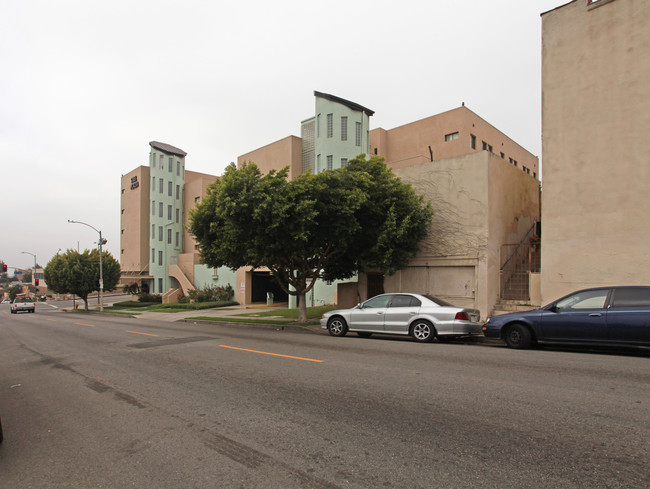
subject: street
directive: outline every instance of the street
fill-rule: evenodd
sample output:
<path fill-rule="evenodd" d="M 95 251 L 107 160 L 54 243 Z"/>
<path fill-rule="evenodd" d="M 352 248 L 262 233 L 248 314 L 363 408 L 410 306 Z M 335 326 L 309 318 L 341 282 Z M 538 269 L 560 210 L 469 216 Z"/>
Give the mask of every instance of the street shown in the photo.
<path fill-rule="evenodd" d="M 5 438 L 0 448 L 0 487 L 7 488 L 457 488 L 645 488 L 650 487 L 650 354 L 644 353 L 569 351 L 560 349 L 520 351 L 468 343 L 419 344 L 407 338 L 377 337 L 362 339 L 352 334 L 342 338 L 279 327 L 253 327 L 152 320 L 66 312 L 38 304 L 36 314 L 9 315 L 8 306 L 0 306 L 0 410 Z"/>

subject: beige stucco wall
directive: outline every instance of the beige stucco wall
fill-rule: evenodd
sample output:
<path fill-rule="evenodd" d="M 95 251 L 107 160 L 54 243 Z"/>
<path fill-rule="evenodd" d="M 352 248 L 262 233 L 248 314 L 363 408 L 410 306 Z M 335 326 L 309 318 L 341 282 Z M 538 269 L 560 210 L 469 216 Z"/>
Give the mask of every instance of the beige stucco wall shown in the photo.
<path fill-rule="evenodd" d="M 370 134 L 370 151 L 372 155 L 376 154 L 384 157 L 391 168 L 399 168 L 431 161 L 431 149 L 434 161 L 482 151 L 482 141 L 492 146 L 492 152 L 500 157 L 503 152 L 506 163 L 512 158 L 517 161 L 517 166 L 522 172 L 524 168 L 530 169 L 530 174 L 539 177 L 538 168 L 538 158 L 532 154 L 466 107 L 462 106 L 452 110 L 388 130 L 380 128 L 372 130 Z M 458 139 L 445 142 L 445 135 L 458 132 Z M 476 148 L 472 149 L 470 135 L 476 135 Z"/>
<path fill-rule="evenodd" d="M 650 137 L 650 3 L 646 0 L 601 0 L 589 7 L 585 0 L 579 0 L 542 15 L 543 41 L 543 143 L 544 175 L 542 238 L 542 302 L 548 302 L 561 295 L 582 287 L 617 284 L 650 284 L 650 256 L 648 252 L 650 203 L 647 192 L 650 185 Z"/>
<path fill-rule="evenodd" d="M 484 319 L 491 312 L 499 296 L 499 256 L 501 245 L 519 241 L 539 215 L 539 182 L 530 175 L 524 173 L 496 155 L 483 151 L 458 157 L 396 169 L 394 173 L 430 200 L 435 211 L 430 235 L 421 245 L 420 250 L 409 267 L 385 279 L 385 292 L 410 291 L 437 295 L 459 306 L 479 308 Z"/>
<path fill-rule="evenodd" d="M 190 211 L 196 207 L 197 203 L 197 198 L 202 199 L 207 193 L 208 186 L 216 181 L 217 177 L 213 175 L 189 171 L 185 171 L 185 195 L 183 215 L 184 229 L 184 236 L 183 249 L 184 253 L 191 253 L 196 251 L 196 241 L 190 233 L 188 229 L 189 223 L 189 217 Z"/>
<path fill-rule="evenodd" d="M 265 174 L 272 170 L 279 170 L 289 165 L 289 179 L 293 179 L 302 173 L 302 147 L 301 138 L 294 136 L 289 136 L 280 140 L 249 152 L 238 157 L 237 160 L 238 167 L 241 167 L 244 162 L 253 162 L 259 167 L 263 174 Z"/>
<path fill-rule="evenodd" d="M 121 177 L 121 213 L 120 226 L 121 230 L 120 239 L 120 265 L 123 272 L 140 272 L 148 269 L 150 256 L 149 249 L 149 191 L 150 187 L 149 168 L 145 166 L 140 166 Z M 137 179 L 137 186 L 132 184 L 133 177 Z"/>

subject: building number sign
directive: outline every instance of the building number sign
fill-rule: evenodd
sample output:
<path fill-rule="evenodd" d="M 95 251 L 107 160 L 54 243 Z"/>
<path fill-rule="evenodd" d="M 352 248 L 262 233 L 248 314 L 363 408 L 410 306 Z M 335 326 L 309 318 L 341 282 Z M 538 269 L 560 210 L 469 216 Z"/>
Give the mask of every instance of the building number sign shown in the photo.
<path fill-rule="evenodd" d="M 137 179 L 137 176 L 135 176 L 131 178 L 131 190 L 135 189 L 139 187 L 139 183 Z"/>

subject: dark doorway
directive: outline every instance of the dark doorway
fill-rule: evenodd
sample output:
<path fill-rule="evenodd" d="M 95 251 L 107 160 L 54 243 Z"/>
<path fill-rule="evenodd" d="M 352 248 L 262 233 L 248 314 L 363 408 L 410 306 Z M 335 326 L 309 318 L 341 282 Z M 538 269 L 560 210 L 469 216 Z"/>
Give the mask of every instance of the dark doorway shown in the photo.
<path fill-rule="evenodd" d="M 288 302 L 288 294 L 284 292 L 270 272 L 256 271 L 252 271 L 252 280 L 251 301 L 254 303 L 267 302 L 267 293 L 270 292 L 274 295 L 273 302 L 276 303 Z"/>
<path fill-rule="evenodd" d="M 384 278 L 382 274 L 374 273 L 370 274 L 370 272 L 367 276 L 367 298 L 369 299 L 373 297 L 384 293 Z"/>

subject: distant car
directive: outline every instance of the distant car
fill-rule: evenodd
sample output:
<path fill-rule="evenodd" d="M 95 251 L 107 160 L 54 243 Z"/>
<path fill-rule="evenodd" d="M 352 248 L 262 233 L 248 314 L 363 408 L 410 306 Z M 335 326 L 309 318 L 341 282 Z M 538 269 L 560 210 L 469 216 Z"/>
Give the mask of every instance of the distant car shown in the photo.
<path fill-rule="evenodd" d="M 437 337 L 440 341 L 456 337 L 481 334 L 480 312 L 475 309 L 462 308 L 454 306 L 441 299 L 432 296 L 408 293 L 391 293 L 376 296 L 350 309 L 333 310 L 323 314 L 320 322 L 322 329 L 327 329 L 332 336 L 345 336 L 348 332 L 356 332 L 359 336 L 368 337 L 374 333 L 404 335 L 411 335 L 417 342 L 430 342 Z"/>
<path fill-rule="evenodd" d="M 35 311 L 35 304 L 34 300 L 28 297 L 16 297 L 11 305 L 11 310 L 10 312 L 14 314 L 18 312 L 23 311 L 34 313 Z"/>
<path fill-rule="evenodd" d="M 620 287 L 604 287 L 581 290 L 563 297 L 537 310 L 513 313 L 488 318 L 483 328 L 486 337 L 503 339 L 508 347 L 520 349 L 528 348 L 536 344 L 549 344 L 556 343 L 650 347 L 650 286 L 622 286 Z"/>

